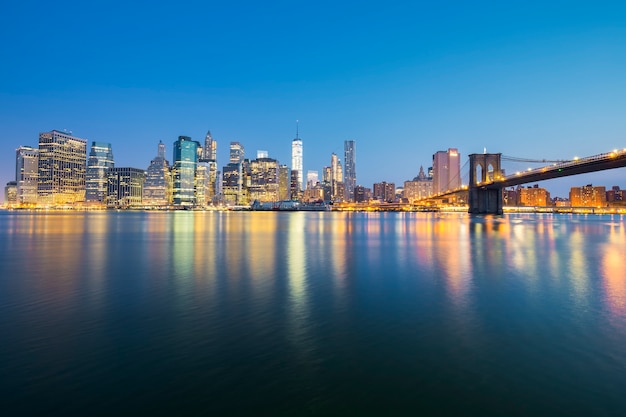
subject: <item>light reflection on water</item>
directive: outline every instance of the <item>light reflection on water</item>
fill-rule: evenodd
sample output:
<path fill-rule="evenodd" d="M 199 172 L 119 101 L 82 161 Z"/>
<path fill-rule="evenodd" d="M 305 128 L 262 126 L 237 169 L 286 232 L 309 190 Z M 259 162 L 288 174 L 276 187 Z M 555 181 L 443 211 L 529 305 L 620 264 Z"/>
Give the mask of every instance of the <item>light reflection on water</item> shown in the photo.
<path fill-rule="evenodd" d="M 0 374 L 11 376 L 2 390 L 15 408 L 30 406 L 38 414 L 83 412 L 111 414 L 115 405 L 138 414 L 187 414 L 230 411 L 233 415 L 267 414 L 275 415 L 347 413 L 412 415 L 417 408 L 428 412 L 534 414 L 600 415 L 626 406 L 620 388 L 626 384 L 626 280 L 624 269 L 626 226 L 621 216 L 516 215 L 473 217 L 466 214 L 407 213 L 287 213 L 185 212 L 38 213 L 0 212 L 0 333 L 7 340 L 0 345 Z M 134 386 L 135 397 L 121 387 Z"/>

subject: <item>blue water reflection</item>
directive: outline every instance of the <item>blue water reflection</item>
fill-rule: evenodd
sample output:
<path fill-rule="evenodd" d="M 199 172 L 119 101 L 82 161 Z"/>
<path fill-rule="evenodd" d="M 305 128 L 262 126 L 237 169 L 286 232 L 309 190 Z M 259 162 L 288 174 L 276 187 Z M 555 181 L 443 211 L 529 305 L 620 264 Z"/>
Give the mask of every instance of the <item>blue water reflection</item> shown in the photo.
<path fill-rule="evenodd" d="M 543 215 L 524 214 L 476 217 L 465 214 L 415 213 L 114 212 L 74 213 L 0 212 L 0 350 L 1 398 L 11 414 L 110 415 L 115 413 L 165 415 L 533 415 L 618 415 L 626 406 L 626 275 L 623 271 L 626 248 L 626 224 L 621 216 Z"/>

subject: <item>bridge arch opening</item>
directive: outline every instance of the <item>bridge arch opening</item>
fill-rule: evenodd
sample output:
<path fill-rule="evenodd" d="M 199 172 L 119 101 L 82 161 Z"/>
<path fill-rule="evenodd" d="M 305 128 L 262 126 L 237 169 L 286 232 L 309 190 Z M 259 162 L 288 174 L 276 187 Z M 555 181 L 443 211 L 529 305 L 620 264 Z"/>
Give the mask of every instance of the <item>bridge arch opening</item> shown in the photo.
<path fill-rule="evenodd" d="M 495 169 L 493 164 L 492 163 L 488 163 L 490 164 L 488 165 L 485 177 L 486 181 L 494 181 L 495 179 L 494 172 L 495 174 Z"/>
<path fill-rule="evenodd" d="M 481 163 L 478 163 L 477 165 L 476 163 L 474 177 L 475 181 L 474 183 L 475 185 L 479 185 L 482 181 L 483 183 L 483 173 L 484 169 Z"/>

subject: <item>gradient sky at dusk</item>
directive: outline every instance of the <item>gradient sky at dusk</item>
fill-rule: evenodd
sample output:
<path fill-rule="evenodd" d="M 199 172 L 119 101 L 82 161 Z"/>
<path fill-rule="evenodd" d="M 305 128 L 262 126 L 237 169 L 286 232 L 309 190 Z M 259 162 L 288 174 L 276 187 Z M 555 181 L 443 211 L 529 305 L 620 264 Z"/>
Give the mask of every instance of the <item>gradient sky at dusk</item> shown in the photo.
<path fill-rule="evenodd" d="M 357 143 L 357 183 L 367 186 L 382 180 L 399 184 L 417 175 L 420 165 L 430 166 L 434 151 L 458 147 L 464 164 L 469 153 L 498 152 L 513 156 L 545 159 L 568 159 L 626 148 L 626 3 L 562 1 L 424 2 L 296 1 L 264 2 L 232 1 L 122 2 L 14 1 L 0 4 L 0 126 L 0 184 L 14 179 L 15 149 L 21 145 L 37 146 L 39 132 L 66 129 L 87 140 L 112 142 L 116 165 L 146 168 L 156 153 L 159 139 L 166 143 L 169 160 L 177 135 L 187 135 L 202 142 L 208 128 L 218 142 L 218 165 L 226 164 L 230 140 L 243 143 L 247 157 L 254 158 L 259 148 L 288 166 L 297 118 L 304 145 L 304 170 L 321 170 L 335 151 L 343 161 L 343 140 L 354 139 Z M 626 185 L 626 170 L 622 169 L 541 183 L 555 195 L 566 196 L 570 185 Z M 509 171 L 528 167 L 504 164 Z"/>

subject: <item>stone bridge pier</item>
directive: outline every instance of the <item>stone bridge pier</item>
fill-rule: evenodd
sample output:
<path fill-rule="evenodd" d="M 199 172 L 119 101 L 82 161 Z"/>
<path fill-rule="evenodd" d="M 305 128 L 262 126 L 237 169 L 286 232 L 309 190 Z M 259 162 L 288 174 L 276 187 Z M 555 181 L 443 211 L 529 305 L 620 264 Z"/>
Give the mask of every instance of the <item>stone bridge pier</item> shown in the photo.
<path fill-rule="evenodd" d="M 468 193 L 469 213 L 474 214 L 503 214 L 503 196 L 502 187 L 497 185 L 497 180 L 503 177 L 501 167 L 501 153 L 492 154 L 485 153 L 481 154 L 469 154 L 470 164 Z"/>

